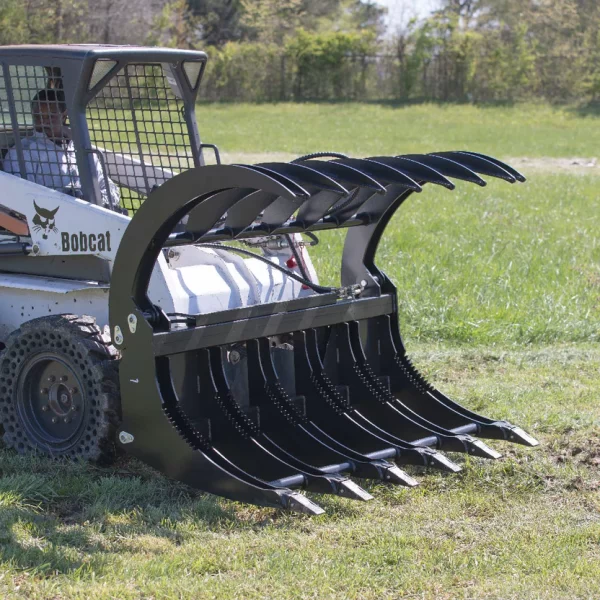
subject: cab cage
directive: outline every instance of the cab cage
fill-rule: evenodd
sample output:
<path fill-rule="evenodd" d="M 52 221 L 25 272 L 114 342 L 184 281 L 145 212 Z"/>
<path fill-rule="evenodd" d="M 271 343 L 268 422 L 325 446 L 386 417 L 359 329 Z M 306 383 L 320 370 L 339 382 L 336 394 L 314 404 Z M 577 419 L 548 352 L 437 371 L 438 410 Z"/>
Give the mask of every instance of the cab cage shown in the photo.
<path fill-rule="evenodd" d="M 15 148 L 18 159 L 18 168 L 11 162 L 11 172 L 24 178 L 42 172 L 44 185 L 57 189 L 56 164 L 58 150 L 24 155 L 28 138 L 35 135 L 32 114 L 32 101 L 41 89 L 61 90 L 64 96 L 75 153 L 77 170 L 70 169 L 73 187 L 80 187 L 83 198 L 96 204 L 104 205 L 98 183 L 97 164 L 120 188 L 122 207 L 133 213 L 151 191 L 179 172 L 205 164 L 195 116 L 195 104 L 207 57 L 204 52 L 154 48 L 93 45 L 6 46 L 0 50 L 1 75 L 0 79 L 0 158 L 4 159 L 11 148 Z"/>

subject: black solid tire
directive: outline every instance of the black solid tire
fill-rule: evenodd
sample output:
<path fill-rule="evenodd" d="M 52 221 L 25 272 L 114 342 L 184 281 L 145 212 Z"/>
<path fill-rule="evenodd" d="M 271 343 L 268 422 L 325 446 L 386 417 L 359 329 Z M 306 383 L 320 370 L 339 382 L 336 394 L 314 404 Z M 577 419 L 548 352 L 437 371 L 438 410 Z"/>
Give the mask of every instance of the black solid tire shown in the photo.
<path fill-rule="evenodd" d="M 118 352 L 111 344 L 108 336 L 103 334 L 91 316 L 53 315 L 28 321 L 7 338 L 4 349 L 0 354 L 0 430 L 5 446 L 23 454 L 34 451 L 53 456 L 64 456 L 106 463 L 113 459 L 116 451 L 114 436 L 120 417 L 120 405 L 117 364 Z M 81 390 L 77 389 L 77 428 L 57 446 L 41 443 L 34 427 L 39 427 L 38 419 L 23 409 L 25 396 L 31 396 L 31 388 L 26 386 L 33 363 L 45 360 L 52 363 L 64 365 L 80 384 Z"/>

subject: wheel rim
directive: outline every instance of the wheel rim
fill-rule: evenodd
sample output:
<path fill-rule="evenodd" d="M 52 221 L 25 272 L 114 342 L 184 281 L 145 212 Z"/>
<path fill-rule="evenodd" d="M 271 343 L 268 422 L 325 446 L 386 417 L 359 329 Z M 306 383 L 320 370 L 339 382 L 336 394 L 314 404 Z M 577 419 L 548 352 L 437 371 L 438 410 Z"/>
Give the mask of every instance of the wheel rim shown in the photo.
<path fill-rule="evenodd" d="M 17 409 L 29 437 L 42 447 L 56 451 L 67 451 L 78 438 L 84 426 L 84 396 L 82 383 L 68 362 L 52 353 L 44 353 L 35 356 L 25 364 L 19 376 L 17 387 Z"/>

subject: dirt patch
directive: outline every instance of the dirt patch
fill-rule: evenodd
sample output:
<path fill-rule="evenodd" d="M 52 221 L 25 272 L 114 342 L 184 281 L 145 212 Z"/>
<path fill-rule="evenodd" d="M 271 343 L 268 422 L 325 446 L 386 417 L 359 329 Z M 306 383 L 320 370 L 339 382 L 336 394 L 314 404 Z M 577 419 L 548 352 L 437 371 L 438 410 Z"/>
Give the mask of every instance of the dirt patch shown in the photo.
<path fill-rule="evenodd" d="M 600 441 L 594 436 L 589 436 L 589 433 L 583 432 L 568 432 L 556 438 L 552 443 L 550 447 L 550 453 L 554 461 L 558 463 L 575 462 L 597 469 L 600 465 Z"/>
<path fill-rule="evenodd" d="M 509 158 L 505 161 L 518 170 L 523 171 L 525 175 L 529 171 L 540 171 L 556 173 L 587 175 L 600 175 L 600 162 L 596 157 L 588 158 L 580 158 L 576 157 L 568 158 L 555 158 L 543 157 L 539 158 L 521 157 Z"/>

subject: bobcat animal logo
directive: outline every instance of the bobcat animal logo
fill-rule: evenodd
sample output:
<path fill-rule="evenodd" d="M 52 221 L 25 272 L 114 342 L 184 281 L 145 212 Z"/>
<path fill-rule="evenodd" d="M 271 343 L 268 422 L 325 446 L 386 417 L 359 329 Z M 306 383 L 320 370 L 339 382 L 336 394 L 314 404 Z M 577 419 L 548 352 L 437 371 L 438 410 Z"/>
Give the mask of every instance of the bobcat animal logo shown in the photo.
<path fill-rule="evenodd" d="M 55 216 L 60 207 L 58 207 L 53 210 L 49 210 L 39 207 L 34 200 L 33 204 L 37 214 L 33 217 L 32 221 L 34 225 L 33 228 L 34 231 L 43 231 L 42 239 L 48 239 L 49 232 L 57 233 L 58 230 L 55 224 Z"/>

